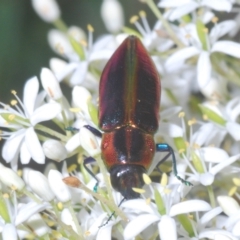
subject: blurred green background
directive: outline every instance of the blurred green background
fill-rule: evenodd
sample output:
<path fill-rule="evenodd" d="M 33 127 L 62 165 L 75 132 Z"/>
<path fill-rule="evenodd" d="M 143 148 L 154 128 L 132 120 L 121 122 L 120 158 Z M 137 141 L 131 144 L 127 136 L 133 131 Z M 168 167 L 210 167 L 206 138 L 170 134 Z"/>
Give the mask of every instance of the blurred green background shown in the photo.
<path fill-rule="evenodd" d="M 19 96 L 21 97 L 24 83 L 26 80 L 35 75 L 39 76 L 40 70 L 42 67 L 47 66 L 51 57 L 56 56 L 56 54 L 52 52 L 47 42 L 47 31 L 53 27 L 51 24 L 42 21 L 37 15 L 32 8 L 30 0 L 1 0 L 0 3 L 0 101 L 3 102 L 8 103 L 12 96 L 9 92 L 13 89 L 17 91 Z M 100 15 L 100 7 L 102 3 L 102 0 L 59 0 L 58 3 L 62 12 L 62 18 L 68 26 L 71 25 L 75 25 L 79 26 L 85 30 L 88 23 L 92 24 L 95 30 L 94 35 L 95 40 L 99 35 L 107 33 Z M 144 10 L 147 12 L 151 27 L 156 19 L 151 15 L 152 21 L 149 17 L 151 14 L 147 6 L 138 0 L 119 0 L 124 9 L 125 17 L 125 25 L 133 27 L 129 24 L 129 20 L 132 15 L 138 14 L 140 10 Z"/>

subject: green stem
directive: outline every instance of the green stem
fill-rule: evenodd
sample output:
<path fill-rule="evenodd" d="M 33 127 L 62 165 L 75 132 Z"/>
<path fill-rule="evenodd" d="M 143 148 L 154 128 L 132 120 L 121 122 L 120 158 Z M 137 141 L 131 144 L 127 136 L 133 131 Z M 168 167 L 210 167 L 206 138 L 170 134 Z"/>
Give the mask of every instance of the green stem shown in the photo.
<path fill-rule="evenodd" d="M 37 124 L 39 125 L 37 125 L 34 127 L 35 129 L 43 132 L 48 134 L 49 135 L 53 136 L 59 139 L 64 142 L 67 142 L 68 138 L 68 137 L 55 131 L 56 130 L 53 130 L 43 125 Z"/>
<path fill-rule="evenodd" d="M 213 188 L 212 190 L 212 186 L 208 186 L 207 189 L 210 201 L 212 209 L 213 208 L 217 207 L 216 206 L 215 198 Z"/>
<path fill-rule="evenodd" d="M 161 21 L 168 34 L 175 43 L 177 45 L 182 48 L 186 46 L 178 39 L 170 25 L 163 16 L 162 14 L 156 5 L 153 0 L 145 0 L 145 1 L 149 7 L 153 12 L 157 18 Z"/>
<path fill-rule="evenodd" d="M 73 221 L 77 229 L 78 235 L 79 233 L 79 239 L 81 239 L 79 240 L 84 239 L 83 236 L 82 230 L 76 217 L 75 213 L 71 204 L 71 202 L 67 202 L 69 203 L 66 203 L 66 205 L 70 212 L 72 216 Z"/>
<path fill-rule="evenodd" d="M 35 195 L 30 192 L 25 188 L 23 189 L 23 193 L 36 202 L 36 203 L 41 204 L 41 202 Z"/>
<path fill-rule="evenodd" d="M 53 21 L 53 25 L 58 29 L 61 31 L 66 33 L 68 29 L 66 25 L 61 19 L 57 19 L 54 23 Z"/>

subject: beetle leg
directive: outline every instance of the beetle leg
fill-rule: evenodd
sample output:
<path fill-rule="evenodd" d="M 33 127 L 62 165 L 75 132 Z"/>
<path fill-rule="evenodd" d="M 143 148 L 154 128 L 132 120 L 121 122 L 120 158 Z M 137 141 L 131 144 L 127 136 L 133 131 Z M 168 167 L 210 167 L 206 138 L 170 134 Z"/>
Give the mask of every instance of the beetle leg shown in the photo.
<path fill-rule="evenodd" d="M 177 168 L 175 155 L 173 150 L 172 147 L 165 143 L 158 143 L 160 144 L 156 144 L 156 151 L 159 152 L 168 152 L 168 154 L 161 160 L 160 161 L 157 165 L 157 167 L 165 161 L 166 161 L 169 156 L 172 155 L 173 172 L 174 172 L 175 177 L 187 186 L 193 186 L 193 184 L 185 180 L 178 175 L 178 173 Z"/>
<path fill-rule="evenodd" d="M 93 189 L 94 192 L 97 192 L 97 189 L 99 184 L 99 180 L 92 171 L 87 165 L 87 164 L 92 163 L 97 161 L 92 157 L 86 157 L 83 162 L 84 167 L 89 174 L 96 180 L 96 183 Z"/>
<path fill-rule="evenodd" d="M 89 125 L 83 125 L 85 126 L 82 126 L 86 128 L 90 131 L 96 136 L 101 138 L 102 137 L 102 133 L 97 129 Z"/>

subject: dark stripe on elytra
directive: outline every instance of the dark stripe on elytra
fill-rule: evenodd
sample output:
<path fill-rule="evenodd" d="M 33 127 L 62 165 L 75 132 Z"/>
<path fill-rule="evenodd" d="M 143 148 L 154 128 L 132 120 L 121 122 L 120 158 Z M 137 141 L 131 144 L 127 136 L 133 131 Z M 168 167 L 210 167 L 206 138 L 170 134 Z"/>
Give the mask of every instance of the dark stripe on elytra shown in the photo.
<path fill-rule="evenodd" d="M 134 163 L 139 162 L 141 161 L 142 151 L 144 148 L 144 138 L 142 132 L 138 129 L 132 128 L 132 131 L 127 133 L 126 128 L 120 128 L 115 132 L 114 137 L 114 142 L 113 146 L 115 146 L 115 150 L 117 154 L 117 158 L 119 162 L 127 161 L 129 163 Z"/>

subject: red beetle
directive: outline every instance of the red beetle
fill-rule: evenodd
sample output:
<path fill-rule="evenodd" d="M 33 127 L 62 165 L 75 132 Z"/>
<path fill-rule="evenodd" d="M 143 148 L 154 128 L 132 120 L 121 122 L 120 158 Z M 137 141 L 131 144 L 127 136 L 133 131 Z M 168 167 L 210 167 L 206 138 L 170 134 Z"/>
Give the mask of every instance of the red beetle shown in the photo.
<path fill-rule="evenodd" d="M 170 146 L 166 144 L 155 144 L 154 139 L 154 133 L 158 130 L 160 99 L 160 91 L 161 89 L 159 76 L 155 66 L 147 51 L 137 37 L 133 36 L 128 36 L 114 53 L 106 65 L 101 76 L 99 92 L 99 128 L 103 131 L 101 148 L 102 152 L 102 158 L 110 174 L 111 182 L 113 188 L 121 193 L 125 199 L 131 199 L 138 198 L 139 194 L 132 190 L 132 188 L 141 188 L 144 184 L 143 175 L 148 169 L 152 162 L 155 151 L 168 152 L 167 156 L 159 162 L 159 164 L 166 160 L 171 154 L 172 156 L 174 173 L 176 177 L 187 185 L 192 185 L 178 176 L 174 152 Z M 91 131 L 100 136 L 101 134 L 91 127 L 85 126 Z M 90 162 L 88 157 L 84 165 Z M 86 169 L 93 175 L 88 168 Z"/>

